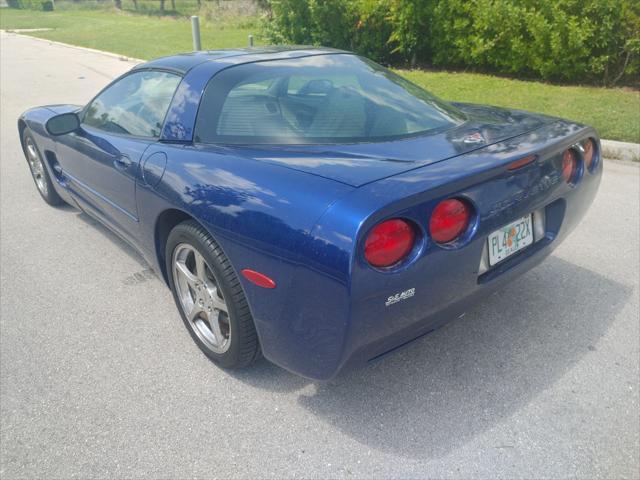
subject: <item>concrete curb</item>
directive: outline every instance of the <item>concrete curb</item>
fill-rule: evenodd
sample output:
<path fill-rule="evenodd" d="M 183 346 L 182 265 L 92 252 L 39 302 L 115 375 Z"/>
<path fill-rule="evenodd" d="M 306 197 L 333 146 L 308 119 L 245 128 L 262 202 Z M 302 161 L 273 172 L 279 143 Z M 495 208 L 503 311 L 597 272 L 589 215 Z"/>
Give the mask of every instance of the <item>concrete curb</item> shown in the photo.
<path fill-rule="evenodd" d="M 124 61 L 134 62 L 139 63 L 146 62 L 146 60 L 141 59 L 118 54 L 106 51 L 79 46 L 51 40 L 22 34 L 20 29 L 2 29 L 1 31 L 5 33 L 24 36 L 36 40 L 59 46 L 101 54 Z M 30 29 L 21 29 L 25 32 Z M 41 29 L 32 29 L 35 30 L 43 30 Z"/>
<path fill-rule="evenodd" d="M 636 143 L 632 143 L 609 140 L 601 140 L 602 152 L 603 159 L 613 159 L 640 162 L 640 144 Z"/>

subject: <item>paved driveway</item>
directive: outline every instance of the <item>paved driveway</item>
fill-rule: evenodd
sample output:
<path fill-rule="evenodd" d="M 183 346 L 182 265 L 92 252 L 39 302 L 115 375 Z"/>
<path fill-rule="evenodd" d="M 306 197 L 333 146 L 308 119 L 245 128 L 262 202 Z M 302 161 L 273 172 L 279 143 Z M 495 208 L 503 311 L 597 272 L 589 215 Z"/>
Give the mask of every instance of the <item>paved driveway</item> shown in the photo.
<path fill-rule="evenodd" d="M 1 208 L 0 439 L 0 478 L 9 479 L 24 477 L 285 477 L 348 478 L 381 477 L 639 477 L 639 169 L 637 165 L 608 162 L 599 196 L 581 226 L 549 260 L 459 319 L 391 357 L 328 383 L 313 383 L 262 361 L 252 370 L 230 373 L 219 370 L 198 351 L 181 323 L 167 288 L 150 271 L 136 253 L 88 217 L 71 208 L 52 209 L 40 200 L 20 150 L 15 121 L 19 113 L 30 106 L 49 103 L 84 103 L 102 86 L 132 65 L 109 56 L 54 45 L 14 35 L 2 34 L 0 201 Z"/>

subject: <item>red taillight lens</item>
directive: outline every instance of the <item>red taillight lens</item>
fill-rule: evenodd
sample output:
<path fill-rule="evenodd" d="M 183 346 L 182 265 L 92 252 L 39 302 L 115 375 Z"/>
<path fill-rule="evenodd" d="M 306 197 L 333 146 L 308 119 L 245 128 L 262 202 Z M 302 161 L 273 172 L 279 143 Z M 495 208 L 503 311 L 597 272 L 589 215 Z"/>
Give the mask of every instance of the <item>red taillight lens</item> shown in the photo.
<path fill-rule="evenodd" d="M 391 219 L 383 222 L 375 226 L 369 234 L 365 243 L 365 259 L 372 265 L 376 267 L 387 267 L 395 264 L 407 256 L 414 246 L 415 240 L 415 232 L 413 226 L 409 223 L 401 219 Z"/>
<path fill-rule="evenodd" d="M 471 216 L 471 207 L 465 202 L 458 199 L 448 199 L 439 203 L 433 211 L 429 224 L 430 236 L 438 243 L 448 243 L 456 240 L 459 236 L 465 232 L 468 227 Z"/>
<path fill-rule="evenodd" d="M 562 162 L 562 175 L 564 180 L 568 183 L 572 183 L 575 178 L 575 176 L 577 169 L 577 158 L 576 154 L 573 150 L 569 149 L 564 152 Z"/>
<path fill-rule="evenodd" d="M 583 143 L 584 153 L 584 158 L 585 168 L 589 170 L 592 168 L 594 158 L 595 148 L 594 143 L 592 139 L 588 139 Z"/>

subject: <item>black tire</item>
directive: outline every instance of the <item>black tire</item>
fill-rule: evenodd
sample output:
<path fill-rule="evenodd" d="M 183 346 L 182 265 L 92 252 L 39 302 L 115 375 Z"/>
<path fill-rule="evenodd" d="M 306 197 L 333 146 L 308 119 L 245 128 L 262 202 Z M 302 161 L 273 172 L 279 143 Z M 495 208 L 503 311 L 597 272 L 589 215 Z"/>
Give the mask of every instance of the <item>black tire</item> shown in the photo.
<path fill-rule="evenodd" d="M 66 203 L 59 195 L 56 191 L 46 165 L 46 161 L 40 152 L 34 139 L 29 130 L 25 128 L 22 135 L 23 145 L 23 151 L 31 172 L 32 177 L 38 191 L 45 202 L 52 206 L 59 206 Z M 35 155 L 37 158 L 32 158 L 31 155 Z M 33 151 L 30 150 L 33 146 Z"/>
<path fill-rule="evenodd" d="M 260 355 L 260 349 L 259 342 L 250 310 L 239 280 L 230 262 L 216 242 L 197 222 L 190 220 L 177 225 L 170 233 L 167 242 L 165 251 L 167 276 L 174 300 L 185 325 L 196 344 L 212 361 L 224 368 L 239 368 L 247 366 L 254 362 Z M 175 283 L 174 272 L 174 254 L 178 255 L 179 249 L 186 245 L 193 247 L 205 259 L 208 274 L 213 274 L 216 283 L 228 308 L 228 314 L 224 320 L 228 321 L 229 335 L 227 350 L 221 353 L 215 351 L 199 336 L 195 326 L 188 318 L 180 299 L 180 293 Z"/>

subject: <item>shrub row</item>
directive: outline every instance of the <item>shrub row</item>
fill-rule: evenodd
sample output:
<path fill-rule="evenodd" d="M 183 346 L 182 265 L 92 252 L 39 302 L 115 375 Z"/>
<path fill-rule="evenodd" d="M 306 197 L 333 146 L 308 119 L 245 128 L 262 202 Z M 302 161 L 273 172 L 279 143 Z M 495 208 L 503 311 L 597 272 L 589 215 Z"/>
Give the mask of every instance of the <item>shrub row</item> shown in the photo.
<path fill-rule="evenodd" d="M 420 65 L 448 68 L 465 68 L 548 80 L 611 85 L 618 82 L 637 83 L 640 72 L 640 2 L 636 0 L 270 0 L 270 14 L 265 24 L 266 34 L 272 42 L 321 45 L 352 50 L 384 63 Z"/>
<path fill-rule="evenodd" d="M 51 0 L 7 0 L 7 5 L 12 8 L 32 9 L 49 11 L 53 10 L 53 4 Z"/>

